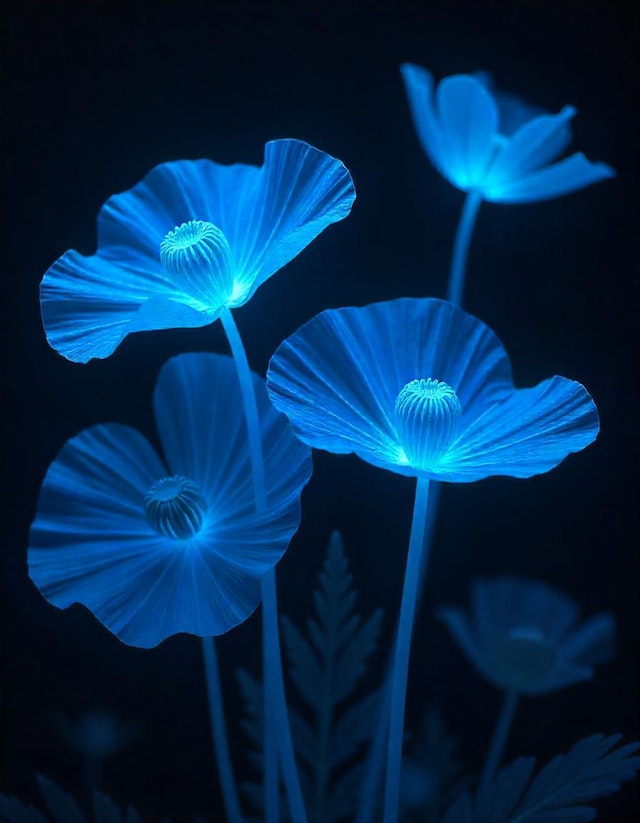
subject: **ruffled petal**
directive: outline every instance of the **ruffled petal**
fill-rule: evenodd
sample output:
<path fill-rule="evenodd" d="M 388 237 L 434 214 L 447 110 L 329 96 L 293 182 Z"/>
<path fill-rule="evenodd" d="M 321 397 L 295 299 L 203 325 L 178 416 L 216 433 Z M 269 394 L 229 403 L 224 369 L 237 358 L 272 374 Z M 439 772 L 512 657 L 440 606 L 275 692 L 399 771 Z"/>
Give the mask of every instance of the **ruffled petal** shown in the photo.
<path fill-rule="evenodd" d="M 181 302 L 187 298 L 180 294 L 157 273 L 138 268 L 124 262 L 119 266 L 99 255 L 84 257 L 74 251 L 69 251 L 55 262 L 45 275 L 40 288 L 41 312 L 48 343 L 57 351 L 71 361 L 85 363 L 94 358 L 105 358 L 114 351 L 126 335 L 132 332 L 182 327 L 199 327 L 212 322 L 220 313 L 199 311 Z"/>
<path fill-rule="evenodd" d="M 462 426 L 511 392 L 512 386 L 509 362 L 500 341 L 483 323 L 450 304 L 440 300 L 407 298 L 358 308 L 346 308 L 325 311 L 314 318 L 281 344 L 271 360 L 268 372 L 268 389 L 274 405 L 289 417 L 299 438 L 314 447 L 337 453 L 353 452 L 372 464 L 406 475 L 416 475 L 416 471 L 407 465 L 395 431 L 394 404 L 399 391 L 411 380 L 430 377 L 444 381 L 456 390 L 462 409 Z"/>
<path fill-rule="evenodd" d="M 402 74 L 415 129 L 424 151 L 438 171 L 451 182 L 447 166 L 443 161 L 446 154 L 443 141 L 442 130 L 434 103 L 434 81 L 432 76 L 426 69 L 410 64 L 403 64 L 400 69 Z"/>
<path fill-rule="evenodd" d="M 520 127 L 507 142 L 493 162 L 485 180 L 484 186 L 493 189 L 518 178 L 548 163 L 560 155 L 568 145 L 571 139 L 570 121 L 576 113 L 576 109 L 571 106 L 565 106 L 559 114 L 539 116 Z"/>
<path fill-rule="evenodd" d="M 193 220 L 203 220 L 214 224 L 223 232 L 230 246 L 235 285 L 230 305 L 239 306 L 246 302 L 260 284 L 291 260 L 327 226 L 347 216 L 355 198 L 355 190 L 349 173 L 342 163 L 329 155 L 299 140 L 277 140 L 266 143 L 264 165 L 260 168 L 241 164 L 224 166 L 209 160 L 179 161 L 162 164 L 153 169 L 137 186 L 108 200 L 99 216 L 99 246 L 109 255 L 119 256 L 128 248 L 142 247 L 146 253 L 157 255 L 164 236 L 177 225 Z"/>
<path fill-rule="evenodd" d="M 164 452 L 173 473 L 183 475 L 196 482 L 209 506 L 208 545 L 201 550 L 215 578 L 218 574 L 214 564 L 223 561 L 243 576 L 258 578 L 275 565 L 286 549 L 300 523 L 300 495 L 311 474 L 312 469 L 310 449 L 296 439 L 286 418 L 274 409 L 267 396 L 264 378 L 252 374 L 262 435 L 268 512 L 258 517 L 255 513 L 255 500 L 249 447 L 237 372 L 232 357 L 213 354 L 185 354 L 172 358 L 161 370 L 154 397 L 155 416 Z"/>
<path fill-rule="evenodd" d="M 569 157 L 544 168 L 532 171 L 519 178 L 483 188 L 483 196 L 488 201 L 504 203 L 517 203 L 539 201 L 559 196 L 615 176 L 615 170 L 606 164 L 599 162 L 593 163 L 587 159 L 583 153 L 575 153 Z"/>
<path fill-rule="evenodd" d="M 191 541 L 177 541 L 154 532 L 144 514 L 145 496 L 153 484 L 169 473 L 147 441 L 138 432 L 125 426 L 110 424 L 89 428 L 67 443 L 49 469 L 44 480 L 31 533 L 28 557 L 30 575 L 47 600 L 62 609 L 77 602 L 86 605 L 104 626 L 129 645 L 151 648 L 173 633 L 187 632 L 202 636 L 221 634 L 244 620 L 256 607 L 260 598 L 259 582 L 246 570 L 209 551 L 207 529 Z"/>
<path fill-rule="evenodd" d="M 483 84 L 471 75 L 456 75 L 444 79 L 437 88 L 436 101 L 442 132 L 442 146 L 444 153 L 441 158 L 442 164 L 447 168 L 449 179 L 462 190 L 468 190 L 482 185 L 487 166 L 496 151 L 496 137 L 499 127 L 499 117 L 496 103 Z"/>
<path fill-rule="evenodd" d="M 530 389 L 515 390 L 508 398 L 488 409 L 462 431 L 458 439 L 441 460 L 438 468 L 440 479 L 455 482 L 471 482 L 493 475 L 503 475 L 523 478 L 546 472 L 558 465 L 568 454 L 582 450 L 596 439 L 599 429 L 598 412 L 592 399 L 582 384 L 556 376 Z"/>

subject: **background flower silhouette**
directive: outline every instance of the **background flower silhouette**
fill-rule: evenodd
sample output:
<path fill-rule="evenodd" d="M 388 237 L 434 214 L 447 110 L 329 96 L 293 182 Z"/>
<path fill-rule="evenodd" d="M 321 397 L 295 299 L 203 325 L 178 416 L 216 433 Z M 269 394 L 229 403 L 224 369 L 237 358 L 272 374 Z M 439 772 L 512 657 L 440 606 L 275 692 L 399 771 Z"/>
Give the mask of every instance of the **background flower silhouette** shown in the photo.
<path fill-rule="evenodd" d="M 486 75 L 461 75 L 448 76 L 434 88 L 434 79 L 427 70 L 413 64 L 403 64 L 402 71 L 415 127 L 423 148 L 438 171 L 456 187 L 465 191 L 479 191 L 485 200 L 504 203 L 520 203 L 553 198 L 614 176 L 615 171 L 605 163 L 592 163 L 580 152 L 558 161 L 571 140 L 570 120 L 577 113 L 574 107 L 566 105 L 558 115 L 543 114 L 521 102 L 519 106 L 510 95 L 501 105 L 500 93 L 489 90 Z"/>

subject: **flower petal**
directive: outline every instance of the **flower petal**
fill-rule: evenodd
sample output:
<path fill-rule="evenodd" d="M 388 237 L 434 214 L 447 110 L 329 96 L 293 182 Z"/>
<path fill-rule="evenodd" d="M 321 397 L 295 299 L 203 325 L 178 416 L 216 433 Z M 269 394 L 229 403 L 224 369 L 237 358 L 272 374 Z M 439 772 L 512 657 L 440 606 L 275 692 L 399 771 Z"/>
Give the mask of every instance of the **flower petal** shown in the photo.
<path fill-rule="evenodd" d="M 562 644 L 560 652 L 564 658 L 585 666 L 593 666 L 609 661 L 615 652 L 616 625 L 615 617 L 609 613 L 601 613 L 584 622 L 567 637 Z"/>
<path fill-rule="evenodd" d="M 147 254 L 156 254 L 165 235 L 176 226 L 191 220 L 203 220 L 213 223 L 223 232 L 230 246 L 235 280 L 233 306 L 241 305 L 248 300 L 258 286 L 292 259 L 327 226 L 347 216 L 355 198 L 355 190 L 349 173 L 342 163 L 329 155 L 299 140 L 275 140 L 266 144 L 264 162 L 261 168 L 241 164 L 225 166 L 209 160 L 179 161 L 162 164 L 153 169 L 143 181 L 128 191 L 113 197 L 105 204 L 99 218 L 99 247 L 118 257 L 126 249 L 143 246 Z"/>
<path fill-rule="evenodd" d="M 551 672 L 545 677 L 531 683 L 529 688 L 522 688 L 523 693 L 532 696 L 537 696 L 542 695 L 593 679 L 594 671 L 591 667 L 576 665 L 559 659 Z"/>
<path fill-rule="evenodd" d="M 130 427 L 111 424 L 93 427 L 68 441 L 47 472 L 39 498 L 37 513 L 31 531 L 28 558 L 30 575 L 47 600 L 62 609 L 77 602 L 87 606 L 102 623 L 128 645 L 151 648 L 173 633 L 184 632 L 205 636 L 223 633 L 249 616 L 260 600 L 259 581 L 233 563 L 204 551 L 200 537 L 185 542 L 158 535 L 148 524 L 144 512 L 145 495 L 156 480 L 167 475 L 167 471 L 147 441 Z"/>
<path fill-rule="evenodd" d="M 484 324 L 451 304 L 440 300 L 407 298 L 356 308 L 329 310 L 319 314 L 280 345 L 270 362 L 267 381 L 269 393 L 275 406 L 289 417 L 299 438 L 314 447 L 337 453 L 354 452 L 372 464 L 406 475 L 415 475 L 417 471 L 407 466 L 395 432 L 394 404 L 399 391 L 413 379 L 431 377 L 447 382 L 457 392 L 462 408 L 462 426 L 512 391 L 510 366 L 501 343 Z"/>
<path fill-rule="evenodd" d="M 108 357 L 130 332 L 181 327 L 196 327 L 206 325 L 216 318 L 216 313 L 198 311 L 179 301 L 185 297 L 159 276 L 134 266 L 135 262 L 117 265 L 98 255 L 84 257 L 73 251 L 69 251 L 55 262 L 44 276 L 40 290 L 42 318 L 48 342 L 58 352 L 71 361 L 85 363 L 91 359 Z"/>
<path fill-rule="evenodd" d="M 424 151 L 438 171 L 451 182 L 446 164 L 441 161 L 445 155 L 442 130 L 434 103 L 434 81 L 432 76 L 426 69 L 410 64 L 403 64 L 400 69 L 402 74 L 415 129 Z"/>
<path fill-rule="evenodd" d="M 489 162 L 494 154 L 496 146 L 495 138 L 499 129 L 499 117 L 496 103 L 483 84 L 471 75 L 455 75 L 444 79 L 437 88 L 436 103 L 442 130 L 442 147 L 444 151 L 441 161 L 448 171 L 449 179 L 462 190 L 467 190 L 481 185 Z"/>
<path fill-rule="evenodd" d="M 441 461 L 439 467 L 440 479 L 455 482 L 471 482 L 493 475 L 503 475 L 523 478 L 546 472 L 558 465 L 568 454 L 579 451 L 595 440 L 599 429 L 597 409 L 586 389 L 579 383 L 556 376 L 530 389 L 515 390 L 508 398 L 488 409 L 465 429 Z"/>
<path fill-rule="evenodd" d="M 486 662 L 473 631 L 466 614 L 460 609 L 452 607 L 442 607 L 437 610 L 436 614 L 439 619 L 443 621 L 464 654 L 481 675 L 491 681 L 493 680 L 491 669 L 487 667 Z"/>
<path fill-rule="evenodd" d="M 513 576 L 502 576 L 488 579 L 482 578 L 473 582 L 471 593 L 473 621 L 481 638 L 490 638 L 497 632 L 507 632 L 513 628 L 538 629 L 545 641 L 558 642 L 576 622 L 579 615 L 579 609 L 575 602 L 561 591 L 541 581 Z"/>
<path fill-rule="evenodd" d="M 489 201 L 504 203 L 517 203 L 538 201 L 552 198 L 562 195 L 615 176 L 615 170 L 606 164 L 599 162 L 593 163 L 588 160 L 583 153 L 576 153 L 559 162 L 531 172 L 522 177 L 509 182 L 505 181 L 494 186 L 489 185 L 483 192 L 484 198 Z"/>
<path fill-rule="evenodd" d="M 548 163 L 562 153 L 571 140 L 570 120 L 576 113 L 576 109 L 571 106 L 565 106 L 559 114 L 539 116 L 525 124 L 516 131 L 496 157 L 487 175 L 485 186 L 490 189 L 505 185 Z"/>
<path fill-rule="evenodd" d="M 472 73 L 485 87 L 492 96 L 497 105 L 499 113 L 499 128 L 500 134 L 508 138 L 512 136 L 519 128 L 529 121 L 537 117 L 548 113 L 541 107 L 530 103 L 519 96 L 509 92 L 505 92 L 497 88 L 492 75 L 484 70 Z"/>
<path fill-rule="evenodd" d="M 268 398 L 264 378 L 252 374 L 262 435 L 268 510 L 263 516 L 256 516 L 250 452 L 237 372 L 232 357 L 213 354 L 185 354 L 173 358 L 164 365 L 159 376 L 154 397 L 154 409 L 163 449 L 173 473 L 184 475 L 197 483 L 210 508 L 212 523 L 208 539 L 211 545 L 202 549 L 203 554 L 222 558 L 241 574 L 258 578 L 275 565 L 286 549 L 300 523 L 300 494 L 311 476 L 312 466 L 309 448 L 296 439 L 286 418 L 274 409 Z"/>

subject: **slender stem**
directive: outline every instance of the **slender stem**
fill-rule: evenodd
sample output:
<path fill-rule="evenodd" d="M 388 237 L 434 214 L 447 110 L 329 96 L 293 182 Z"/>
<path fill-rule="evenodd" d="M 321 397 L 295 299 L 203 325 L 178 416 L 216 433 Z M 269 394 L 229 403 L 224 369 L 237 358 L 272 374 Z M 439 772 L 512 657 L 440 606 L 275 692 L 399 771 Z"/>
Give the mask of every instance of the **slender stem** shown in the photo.
<path fill-rule="evenodd" d="M 228 823 L 242 823 L 242 816 L 233 773 L 226 730 L 217 656 L 214 638 L 202 637 L 202 643 L 210 718 L 219 778 L 222 791 L 224 805 Z"/>
<path fill-rule="evenodd" d="M 506 691 L 501 709 L 486 757 L 480 781 L 480 786 L 485 786 L 491 781 L 502 758 L 507 738 L 517 706 L 519 694 L 515 691 Z"/>
<path fill-rule="evenodd" d="M 306 823 L 307 819 L 295 759 L 285 695 L 278 624 L 277 599 L 275 570 L 271 569 L 262 580 L 264 695 L 264 751 L 265 823 L 273 823 L 279 819 L 278 756 L 281 764 L 292 819 L 299 823 Z M 242 341 L 230 309 L 224 309 L 221 319 L 236 366 L 242 394 L 251 458 L 256 509 L 258 513 L 264 512 L 267 506 L 264 460 L 257 405 L 250 369 Z"/>
<path fill-rule="evenodd" d="M 387 664 L 375 730 L 369 749 L 364 778 L 361 785 L 356 823 L 370 823 L 376 817 L 375 813 L 380 797 L 380 786 L 384 765 L 384 757 L 387 746 L 393 675 L 393 663 L 396 652 L 396 644 L 395 639 Z M 417 602 L 420 602 L 425 584 L 430 548 L 439 502 L 441 484 L 431 480 L 427 508 L 427 517 L 423 543 L 422 560 L 420 570 L 417 595 Z"/>
<path fill-rule="evenodd" d="M 416 606 L 425 532 L 429 486 L 429 480 L 425 477 L 418 477 L 413 515 L 397 636 L 391 702 L 384 812 L 384 823 L 397 823 L 398 815 L 399 797 L 406 691 L 412 631 Z"/>
<path fill-rule="evenodd" d="M 461 306 L 465 282 L 466 266 L 470 242 L 478 211 L 483 198 L 480 193 L 472 190 L 466 196 L 455 238 L 448 285 L 447 299 L 457 306 Z"/>

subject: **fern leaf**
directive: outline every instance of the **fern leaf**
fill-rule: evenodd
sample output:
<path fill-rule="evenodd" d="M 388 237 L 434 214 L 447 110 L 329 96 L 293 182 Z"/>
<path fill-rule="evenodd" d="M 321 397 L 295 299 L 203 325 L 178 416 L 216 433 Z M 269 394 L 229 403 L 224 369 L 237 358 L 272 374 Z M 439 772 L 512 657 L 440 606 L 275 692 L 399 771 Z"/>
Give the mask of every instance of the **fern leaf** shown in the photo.
<path fill-rule="evenodd" d="M 321 680 L 322 672 L 318 658 L 311 645 L 293 623 L 287 618 L 283 616 L 281 620 L 281 625 L 290 663 L 289 673 L 300 694 L 311 708 L 318 710 L 321 698 L 318 691 L 318 684 Z"/>
<path fill-rule="evenodd" d="M 467 791 L 460 795 L 445 815 L 443 823 L 471 823 L 475 820 L 490 820 L 495 823 L 580 823 L 596 819 L 596 810 L 585 804 L 619 790 L 621 783 L 633 778 L 640 768 L 639 743 L 634 743 L 615 748 L 622 736 L 596 734 L 579 741 L 568 753 L 554 757 L 531 781 L 535 762 L 534 758 L 521 758 L 501 769 L 492 782 L 480 788 L 474 797 Z"/>
<path fill-rule="evenodd" d="M 52 781 L 42 775 L 37 774 L 36 779 L 40 791 L 49 811 L 54 819 L 55 823 L 70 823 L 70 821 L 77 821 L 85 820 L 87 816 L 80 808 L 72 796 L 59 787 Z"/>
<path fill-rule="evenodd" d="M 14 796 L 4 794 L 0 794 L 0 820 L 10 823 L 47 823 L 46 819 L 35 807 L 27 805 Z"/>

